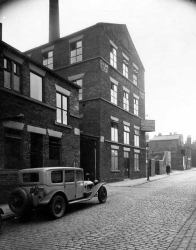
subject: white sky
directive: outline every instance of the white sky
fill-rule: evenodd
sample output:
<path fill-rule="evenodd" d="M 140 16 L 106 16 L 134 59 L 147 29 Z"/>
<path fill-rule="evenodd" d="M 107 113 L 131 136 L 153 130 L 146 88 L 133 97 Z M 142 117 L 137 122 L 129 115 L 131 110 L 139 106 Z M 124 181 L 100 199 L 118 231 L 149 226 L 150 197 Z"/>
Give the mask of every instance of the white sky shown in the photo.
<path fill-rule="evenodd" d="M 187 135 L 191 135 L 192 140 L 196 140 L 196 30 L 196 3 L 192 0 L 103 0 L 59 0 L 60 10 L 60 32 L 62 37 L 100 22 L 119 23 L 126 24 L 133 41 L 145 68 L 146 100 L 146 119 L 151 119 L 155 120 L 156 128 L 156 133 L 149 133 L 150 138 L 159 133 L 163 134 L 176 133 L 183 134 L 186 141 Z M 14 47 L 22 51 L 35 47 L 48 42 L 49 6 L 49 0 L 0 0 L 0 20 L 3 24 L 3 40 Z"/>

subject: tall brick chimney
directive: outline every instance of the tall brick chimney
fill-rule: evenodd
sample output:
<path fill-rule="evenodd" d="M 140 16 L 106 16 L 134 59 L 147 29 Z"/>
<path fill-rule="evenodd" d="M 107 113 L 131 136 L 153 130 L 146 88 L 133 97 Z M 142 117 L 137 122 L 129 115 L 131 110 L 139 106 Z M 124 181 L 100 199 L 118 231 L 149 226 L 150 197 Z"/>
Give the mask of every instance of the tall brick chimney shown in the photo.
<path fill-rule="evenodd" d="M 59 5 L 58 0 L 49 0 L 49 42 L 53 41 L 60 38 L 60 34 L 59 19 Z"/>

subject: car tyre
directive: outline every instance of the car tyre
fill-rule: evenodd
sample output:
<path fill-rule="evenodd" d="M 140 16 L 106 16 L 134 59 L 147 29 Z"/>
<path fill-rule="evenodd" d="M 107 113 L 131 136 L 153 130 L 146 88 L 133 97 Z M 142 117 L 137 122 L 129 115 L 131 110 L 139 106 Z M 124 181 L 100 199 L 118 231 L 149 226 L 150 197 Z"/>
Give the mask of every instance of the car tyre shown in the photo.
<path fill-rule="evenodd" d="M 100 203 L 105 203 L 107 199 L 107 191 L 105 187 L 103 186 L 102 185 L 98 191 L 98 199 Z"/>
<path fill-rule="evenodd" d="M 29 202 L 29 196 L 26 190 L 21 188 L 17 188 L 12 191 L 10 196 L 9 199 L 8 204 L 12 212 L 16 213 L 17 214 L 22 214 L 28 206 Z"/>
<path fill-rule="evenodd" d="M 60 195 L 55 195 L 52 199 L 50 203 L 50 212 L 51 216 L 55 219 L 59 219 L 60 218 L 64 215 L 66 208 L 66 202 L 64 198 Z"/>

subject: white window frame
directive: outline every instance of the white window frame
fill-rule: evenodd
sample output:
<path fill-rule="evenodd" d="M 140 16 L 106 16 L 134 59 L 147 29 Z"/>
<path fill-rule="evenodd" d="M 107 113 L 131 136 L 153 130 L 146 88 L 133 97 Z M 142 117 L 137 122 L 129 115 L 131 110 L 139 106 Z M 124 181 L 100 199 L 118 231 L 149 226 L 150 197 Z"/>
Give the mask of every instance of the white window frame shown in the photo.
<path fill-rule="evenodd" d="M 117 66 L 117 50 L 111 43 L 110 45 L 110 63 L 116 70 Z"/>
<path fill-rule="evenodd" d="M 129 93 L 128 92 L 124 90 L 123 93 L 123 109 L 127 111 L 129 111 Z"/>
<path fill-rule="evenodd" d="M 60 92 L 56 92 L 56 122 L 64 125 L 68 125 L 68 103 L 69 99 L 68 96 L 65 95 Z M 60 95 L 60 107 L 57 102 L 58 101 L 57 98 L 57 95 Z M 63 106 L 64 100 L 66 100 L 66 106 L 64 109 L 64 104 Z M 58 114 L 60 114 L 60 122 L 58 119 Z M 64 119 L 64 115 L 66 115 L 66 119 Z"/>
<path fill-rule="evenodd" d="M 119 170 L 118 167 L 118 150 L 114 149 L 111 149 L 111 169 L 112 171 L 116 171 Z"/>
<path fill-rule="evenodd" d="M 130 130 L 129 126 L 124 125 L 124 144 L 130 144 Z"/>
<path fill-rule="evenodd" d="M 140 143 L 139 145 L 140 136 L 140 132 L 139 129 L 134 128 L 134 145 L 135 147 L 139 147 Z"/>
<path fill-rule="evenodd" d="M 70 43 L 70 64 L 78 63 L 79 62 L 83 61 L 83 41 L 81 40 L 76 40 L 78 41 L 74 41 Z M 74 44 L 76 48 L 74 49 L 72 49 L 73 44 Z"/>
<path fill-rule="evenodd" d="M 112 120 L 111 121 L 111 141 L 118 142 L 118 123 L 116 121 Z"/>
<path fill-rule="evenodd" d="M 123 74 L 127 79 L 128 77 L 128 67 L 127 62 L 124 61 L 123 64 Z"/>
<path fill-rule="evenodd" d="M 139 114 L 139 99 L 135 97 L 134 98 L 134 114 L 138 116 Z"/>
<path fill-rule="evenodd" d="M 134 171 L 139 171 L 140 169 L 139 163 L 140 159 L 140 154 L 136 152 L 134 152 Z"/>
<path fill-rule="evenodd" d="M 117 105 L 117 96 L 118 86 L 114 83 L 111 81 L 111 102 L 116 105 Z"/>

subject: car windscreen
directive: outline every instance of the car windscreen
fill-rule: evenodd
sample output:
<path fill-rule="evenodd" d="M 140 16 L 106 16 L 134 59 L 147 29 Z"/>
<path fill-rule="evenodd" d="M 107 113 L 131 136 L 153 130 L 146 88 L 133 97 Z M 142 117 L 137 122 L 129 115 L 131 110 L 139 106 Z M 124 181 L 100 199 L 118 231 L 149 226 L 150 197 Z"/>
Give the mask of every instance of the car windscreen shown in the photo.
<path fill-rule="evenodd" d="M 39 173 L 23 173 L 22 178 L 23 176 L 23 181 L 24 183 L 29 182 L 39 182 Z"/>

